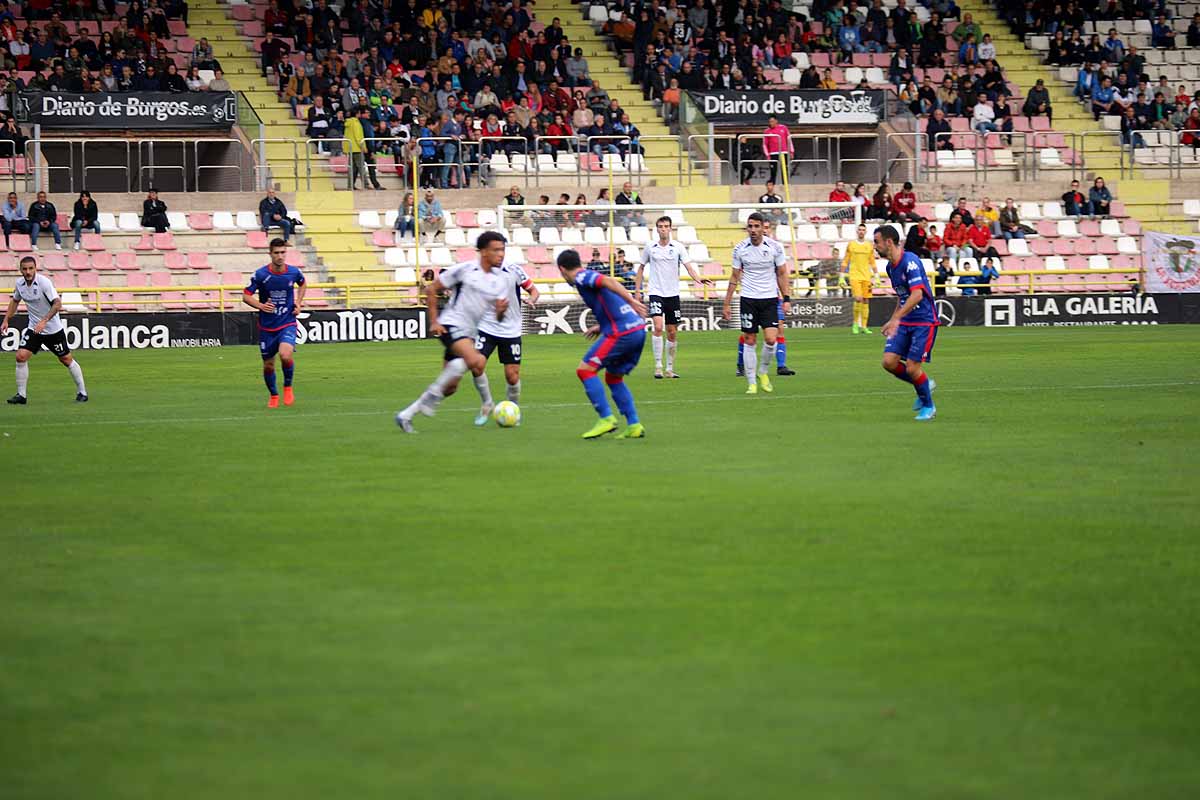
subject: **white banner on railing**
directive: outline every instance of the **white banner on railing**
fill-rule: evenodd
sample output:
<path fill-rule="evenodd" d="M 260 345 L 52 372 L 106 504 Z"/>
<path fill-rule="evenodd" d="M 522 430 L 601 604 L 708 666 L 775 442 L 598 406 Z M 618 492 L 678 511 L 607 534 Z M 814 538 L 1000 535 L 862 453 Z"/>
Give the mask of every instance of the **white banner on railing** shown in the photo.
<path fill-rule="evenodd" d="M 1152 293 L 1200 293 L 1200 237 L 1146 231 L 1143 236 L 1143 252 L 1146 274 L 1146 291 Z"/>

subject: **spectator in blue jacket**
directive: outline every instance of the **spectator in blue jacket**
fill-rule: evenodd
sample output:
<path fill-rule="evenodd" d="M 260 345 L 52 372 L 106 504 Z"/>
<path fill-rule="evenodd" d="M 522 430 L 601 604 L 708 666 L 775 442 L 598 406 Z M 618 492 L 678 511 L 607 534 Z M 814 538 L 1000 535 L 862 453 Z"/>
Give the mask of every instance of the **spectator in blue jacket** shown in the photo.
<path fill-rule="evenodd" d="M 1096 177 L 1094 183 L 1089 192 L 1089 201 L 1092 208 L 1092 214 L 1098 216 L 1110 216 L 1112 197 L 1110 190 L 1106 186 L 1103 177 Z"/>
<path fill-rule="evenodd" d="M 866 52 L 861 43 L 860 32 L 855 17 L 848 14 L 843 17 L 843 24 L 837 29 L 837 39 L 842 61 L 849 61 L 853 54 Z"/>
<path fill-rule="evenodd" d="M 1152 26 L 1152 46 L 1156 48 L 1160 48 L 1175 49 L 1175 32 L 1163 13 L 1159 13 L 1156 21 Z"/>
<path fill-rule="evenodd" d="M 268 188 L 266 196 L 260 201 L 259 210 L 262 232 L 266 232 L 273 227 L 277 227 L 281 230 L 284 241 L 288 241 L 294 230 L 285 204 L 277 197 L 273 188 Z"/>
<path fill-rule="evenodd" d="M 29 234 L 30 230 L 30 225 L 24 204 L 20 202 L 16 192 L 10 192 L 7 197 L 7 201 L 0 209 L 0 225 L 3 229 L 6 246 L 8 246 L 11 234 L 14 230 L 19 233 Z"/>
<path fill-rule="evenodd" d="M 1099 121 L 1102 114 L 1119 113 L 1120 108 L 1115 102 L 1115 92 L 1111 78 L 1104 76 L 1101 80 L 1099 86 L 1093 89 L 1091 106 L 1095 121 Z"/>

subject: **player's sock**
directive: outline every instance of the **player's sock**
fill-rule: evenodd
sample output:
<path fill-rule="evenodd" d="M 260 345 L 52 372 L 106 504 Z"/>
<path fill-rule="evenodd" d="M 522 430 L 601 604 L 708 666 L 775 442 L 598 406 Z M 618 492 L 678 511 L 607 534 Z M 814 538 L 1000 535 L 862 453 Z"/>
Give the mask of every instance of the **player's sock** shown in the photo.
<path fill-rule="evenodd" d="M 786 341 L 784 337 L 779 337 L 776 341 L 776 360 L 777 368 L 786 367 Z"/>
<path fill-rule="evenodd" d="M 474 384 L 480 396 L 482 406 L 486 407 L 490 407 L 494 405 L 487 374 L 485 372 L 473 378 Z"/>
<path fill-rule="evenodd" d="M 515 403 L 519 405 L 519 401 L 521 390 L 521 383 L 519 380 L 514 384 L 508 384 L 506 388 L 506 399 L 511 402 Z"/>
<path fill-rule="evenodd" d="M 23 397 L 27 397 L 27 387 L 29 372 L 29 366 L 28 362 L 18 362 L 16 365 L 16 380 L 17 394 Z"/>
<path fill-rule="evenodd" d="M 276 373 L 273 365 L 264 364 L 263 371 L 263 378 L 270 395 L 274 396 L 278 395 Z"/>
<path fill-rule="evenodd" d="M 740 372 L 744 370 L 744 363 L 743 352 L 745 343 L 744 336 L 739 336 L 738 345 L 737 368 Z"/>
<path fill-rule="evenodd" d="M 663 344 L 663 337 L 659 335 L 652 335 L 652 345 L 655 362 L 655 366 L 657 370 L 661 370 L 662 366 L 664 349 Z"/>
<path fill-rule="evenodd" d="M 73 360 L 68 369 L 76 385 L 78 394 L 87 395 L 87 392 L 81 367 L 77 361 Z"/>
<path fill-rule="evenodd" d="M 666 361 L 666 371 L 670 373 L 674 371 L 675 358 L 677 350 L 677 341 L 669 341 L 667 342 Z"/>
<path fill-rule="evenodd" d="M 901 380 L 912 384 L 913 382 L 909 376 L 906 368 L 903 363 L 898 363 L 896 367 L 892 370 L 892 374 Z"/>
<path fill-rule="evenodd" d="M 281 359 L 280 362 L 282 367 L 284 378 L 284 386 L 289 387 L 293 385 L 294 367 L 294 359 Z"/>
<path fill-rule="evenodd" d="M 869 312 L 869 302 L 859 302 L 859 312 L 860 326 L 866 328 L 868 324 Z"/>
<path fill-rule="evenodd" d="M 619 411 L 625 418 L 628 425 L 638 424 L 639 419 L 631 392 L 621 376 L 606 373 L 605 382 Z"/>
<path fill-rule="evenodd" d="M 776 353 L 776 344 L 763 342 L 761 357 L 757 366 L 759 374 L 767 374 L 770 364 L 775 361 Z"/>
<path fill-rule="evenodd" d="M 917 393 L 922 403 L 923 407 L 928 408 L 933 407 L 929 378 L 923 371 L 913 382 Z"/>
<path fill-rule="evenodd" d="M 743 348 L 744 368 L 745 376 L 750 384 L 756 385 L 756 377 L 757 357 L 755 349 L 752 345 L 748 344 Z"/>
<path fill-rule="evenodd" d="M 578 369 L 577 374 L 581 381 L 588 397 L 598 415 L 603 419 L 612 416 L 611 407 L 603 385 L 596 372 Z"/>

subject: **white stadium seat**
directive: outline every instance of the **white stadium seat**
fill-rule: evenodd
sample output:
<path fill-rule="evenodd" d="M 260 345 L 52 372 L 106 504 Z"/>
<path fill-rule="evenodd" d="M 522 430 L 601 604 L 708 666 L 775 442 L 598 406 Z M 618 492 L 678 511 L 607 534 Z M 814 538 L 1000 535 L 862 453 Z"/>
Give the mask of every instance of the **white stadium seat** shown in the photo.
<path fill-rule="evenodd" d="M 416 283 L 417 277 L 415 269 L 408 267 L 398 267 L 393 274 L 393 281 L 400 283 Z"/>
<path fill-rule="evenodd" d="M 248 231 L 257 230 L 261 227 L 261 221 L 253 211 L 238 211 L 236 218 L 236 224 L 239 229 Z"/>
<path fill-rule="evenodd" d="M 394 247 L 384 250 L 384 260 L 386 265 L 396 267 L 400 267 L 407 264 L 407 260 L 405 256 L 405 251 L 398 247 Z"/>
<path fill-rule="evenodd" d="M 167 216 L 170 226 L 173 231 L 185 231 L 189 230 L 186 214 L 182 212 L 168 212 Z"/>
<path fill-rule="evenodd" d="M 219 211 L 214 213 L 212 218 L 213 224 L 215 230 L 235 230 L 237 229 L 232 212 L 226 211 Z"/>
<path fill-rule="evenodd" d="M 139 215 L 133 212 L 121 212 L 118 217 L 117 226 L 121 231 L 138 231 L 142 229 Z"/>
<path fill-rule="evenodd" d="M 358 211 L 358 226 L 368 229 L 377 229 L 384 226 L 378 211 L 372 210 Z"/>

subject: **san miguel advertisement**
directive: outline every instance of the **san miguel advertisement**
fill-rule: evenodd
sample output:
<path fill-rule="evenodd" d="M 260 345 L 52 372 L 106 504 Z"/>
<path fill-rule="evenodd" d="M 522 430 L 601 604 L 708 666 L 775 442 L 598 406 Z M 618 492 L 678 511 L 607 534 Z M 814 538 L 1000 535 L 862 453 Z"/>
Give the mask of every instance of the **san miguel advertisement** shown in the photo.
<path fill-rule="evenodd" d="M 24 92 L 17 97 L 16 115 L 19 122 L 54 129 L 200 129 L 229 130 L 237 119 L 237 95 L 232 92 L 206 92 L 174 93 L 163 92 L 109 93 Z"/>
<path fill-rule="evenodd" d="M 689 92 L 692 101 L 709 123 L 716 124 L 764 124 L 773 115 L 786 125 L 877 125 L 884 115 L 887 93 L 882 90 L 797 90 L 782 91 L 735 91 Z"/>
<path fill-rule="evenodd" d="M 235 313 L 203 312 L 199 313 L 128 313 L 64 314 L 68 344 L 73 350 L 126 349 L 153 349 L 258 345 L 258 331 L 254 313 Z M 297 326 L 297 343 L 359 342 L 382 342 L 425 338 L 429 336 L 425 310 L 412 308 L 304 312 Z M 11 352 L 17 349 L 27 319 L 16 316 L 4 336 L 0 338 L 0 350 Z"/>

